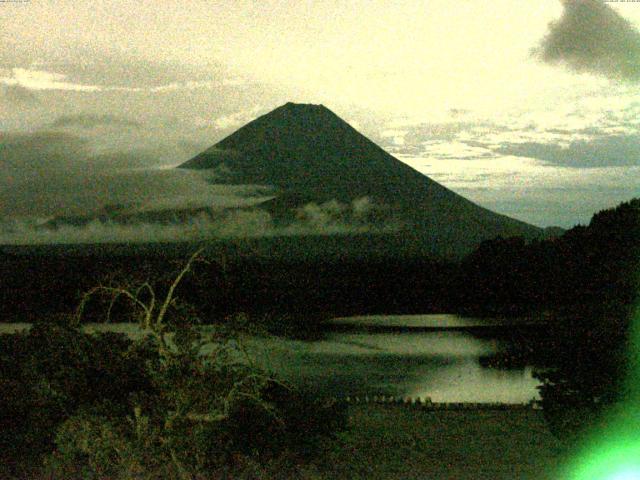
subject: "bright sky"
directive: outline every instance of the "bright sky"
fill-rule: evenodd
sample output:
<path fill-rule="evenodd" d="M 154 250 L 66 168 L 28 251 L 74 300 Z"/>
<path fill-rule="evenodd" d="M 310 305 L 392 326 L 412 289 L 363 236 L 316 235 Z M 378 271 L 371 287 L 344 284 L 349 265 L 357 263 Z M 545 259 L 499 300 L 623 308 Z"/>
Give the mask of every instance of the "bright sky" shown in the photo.
<path fill-rule="evenodd" d="M 582 2 L 605 19 L 601 31 L 606 46 L 635 45 L 637 38 L 606 16 L 613 12 L 636 28 L 640 25 L 640 3 L 603 3 L 596 0 L 568 0 L 566 10 L 561 1 L 515 2 L 511 0 L 409 0 L 393 2 L 377 0 L 254 1 L 154 0 L 32 1 L 24 3 L 0 3 L 0 142 L 42 150 L 42 132 L 52 135 L 46 145 L 80 143 L 84 163 L 99 153 L 106 169 L 105 154 L 115 157 L 119 168 L 126 168 L 125 155 L 136 156 L 137 166 L 153 167 L 180 163 L 258 115 L 288 100 L 325 104 L 393 154 L 452 189 L 485 206 L 538 225 L 586 223 L 593 212 L 639 195 L 640 175 L 640 82 L 615 79 L 615 67 L 601 67 L 603 58 L 581 60 L 577 68 L 543 62 L 531 55 L 548 33 L 550 23 L 565 14 L 582 15 L 577 5 Z M 32 211 L 15 205 L 18 194 L 0 194 L 0 214 L 52 214 L 50 195 L 45 209 L 30 201 Z M 32 176 L 17 172 L 16 158 L 0 159 L 16 168 L 4 185 L 14 189 L 43 175 L 31 164 Z M 57 209 L 72 208 L 74 202 L 61 196 Z M 67 152 L 52 159 L 47 168 L 68 157 Z"/>

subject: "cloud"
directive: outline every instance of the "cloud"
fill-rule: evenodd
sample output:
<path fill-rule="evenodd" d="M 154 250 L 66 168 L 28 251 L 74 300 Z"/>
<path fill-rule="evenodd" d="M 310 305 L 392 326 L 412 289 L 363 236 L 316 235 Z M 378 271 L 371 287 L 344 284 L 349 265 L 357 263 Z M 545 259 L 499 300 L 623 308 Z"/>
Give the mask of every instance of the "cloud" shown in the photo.
<path fill-rule="evenodd" d="M 0 244 L 61 244 L 96 243 L 135 243 L 185 241 L 196 241 L 215 238 L 250 237 L 268 234 L 271 229 L 271 218 L 266 212 L 258 210 L 236 210 L 228 212 L 221 218 L 214 218 L 204 213 L 193 217 L 184 222 L 164 223 L 139 222 L 131 224 L 124 224 L 108 221 L 95 220 L 83 226 L 65 225 L 54 228 L 48 228 L 42 222 L 33 219 L 25 220 L 0 220 Z"/>
<path fill-rule="evenodd" d="M 290 223 L 278 230 L 279 233 L 288 235 L 315 233 L 329 234 L 365 232 L 375 231 L 379 232 L 386 231 L 393 231 L 401 226 L 399 220 L 393 217 L 391 209 L 387 205 L 376 204 L 368 195 L 354 199 L 351 203 L 340 202 L 334 199 L 321 203 L 311 202 L 294 209 L 295 219 Z"/>
<path fill-rule="evenodd" d="M 471 159 L 478 159 L 495 158 L 495 154 L 484 145 L 470 141 L 464 142 L 457 141 L 445 142 L 439 142 L 437 141 L 430 144 L 426 143 L 422 145 L 421 154 L 440 161 L 442 160 Z"/>
<path fill-rule="evenodd" d="M 31 133 L 10 133 L 0 132 L 0 167 L 4 175 L 8 174 L 18 178 L 27 178 L 34 173 L 40 175 L 55 170 L 66 171 L 77 163 L 79 159 L 86 158 L 89 153 L 86 147 L 86 142 L 78 136 L 62 132 L 42 131 Z"/>
<path fill-rule="evenodd" d="M 549 64 L 563 64 L 575 71 L 601 75 L 609 78 L 636 82 L 640 81 L 640 34 L 632 24 L 600 0 L 563 0 L 564 11 L 560 19 L 550 24 L 548 33 L 534 51 L 534 55 Z"/>
<path fill-rule="evenodd" d="M 107 205 L 125 205 L 128 214 L 135 215 L 142 212 L 156 212 L 160 210 L 239 207 L 250 203 L 253 196 L 261 197 L 241 188 L 213 185 L 210 178 L 202 172 L 185 171 L 181 169 L 152 169 L 146 168 L 119 171 L 97 170 L 87 167 L 85 172 L 79 170 L 71 171 L 64 175 L 59 171 L 52 174 L 33 175 L 28 179 L 0 178 L 0 215 L 13 218 L 24 217 L 50 218 L 56 216 L 92 216 L 99 212 Z"/>
<path fill-rule="evenodd" d="M 59 90 L 85 92 L 96 92 L 102 90 L 102 87 L 95 85 L 90 85 L 74 83 L 66 81 L 67 75 L 45 71 L 20 68 L 12 68 L 12 76 L 8 77 L 0 77 L 0 83 L 10 86 L 19 86 L 31 90 Z"/>
<path fill-rule="evenodd" d="M 130 148 L 120 150 L 112 148 L 97 149 L 92 139 L 63 131 L 39 131 L 28 133 L 0 133 L 0 216 L 46 216 L 64 214 L 85 214 L 100 208 L 106 204 L 132 204 L 148 209 L 165 207 L 176 208 L 200 206 L 223 203 L 239 204 L 246 193 L 243 189 L 220 188 L 213 186 L 209 173 L 164 168 L 158 162 L 158 156 L 154 150 Z"/>
<path fill-rule="evenodd" d="M 625 166 L 640 166 L 640 134 L 633 135 L 611 135 L 588 140 L 579 140 L 573 141 L 566 146 L 562 146 L 555 143 L 548 143 L 528 142 L 503 145 L 496 149 L 497 153 L 537 159 L 555 165 L 576 168 L 591 168 Z"/>
<path fill-rule="evenodd" d="M 471 122 L 455 122 L 430 123 L 413 126 L 410 128 L 405 139 L 408 143 L 414 144 L 436 139 L 439 140 L 454 140 L 459 133 L 470 129 L 476 125 L 475 123 Z"/>
<path fill-rule="evenodd" d="M 264 109 L 261 105 L 258 105 L 248 109 L 239 111 L 232 114 L 219 116 L 213 123 L 217 129 L 227 129 L 243 125 L 256 118 L 256 115 Z M 197 120 L 197 124 L 201 126 L 205 124 L 200 118 L 199 124 Z"/>
<path fill-rule="evenodd" d="M 28 106 L 37 105 L 41 103 L 39 98 L 35 93 L 28 89 L 18 85 L 0 85 L 0 100 L 3 100 L 12 105 L 21 107 Z"/>
<path fill-rule="evenodd" d="M 103 114 L 81 113 L 82 114 L 64 115 L 60 116 L 50 124 L 51 127 L 58 128 L 77 127 L 90 129 L 99 126 L 109 126 L 128 127 L 139 128 L 141 124 L 135 121 L 115 115 L 107 114 Z"/>
<path fill-rule="evenodd" d="M 82 42 L 66 45 L 50 41 L 31 43 L 10 38 L 5 38 L 8 42 L 0 42 L 0 70 L 4 67 L 10 69 L 17 68 L 25 72 L 17 72 L 19 76 L 31 75 L 33 71 L 63 75 L 66 82 L 81 85 L 107 85 L 111 87 L 134 88 L 144 89 L 173 84 L 185 84 L 189 82 L 215 82 L 219 84 L 230 82 L 237 85 L 243 79 L 228 72 L 219 64 L 214 61 L 209 61 L 194 65 L 188 62 L 172 61 L 134 52 L 130 49 L 121 49 L 112 45 L 99 48 L 92 42 Z M 0 36 L 4 33 L 0 28 Z"/>
<path fill-rule="evenodd" d="M 116 214 L 112 219 L 67 217 L 67 221 L 56 220 L 52 222 L 47 219 L 33 217 L 17 219 L 0 217 L 0 245 L 104 243 L 135 243 L 209 240 L 214 239 L 306 235 L 315 234 L 328 235 L 370 232 L 391 232 L 400 225 L 392 222 L 375 223 L 375 216 L 380 208 L 364 197 L 355 201 L 350 205 L 344 205 L 334 200 L 320 205 L 310 204 L 300 207 L 297 220 L 285 226 L 275 226 L 271 215 L 263 209 L 250 205 L 204 210 L 185 216 L 175 215 L 171 221 L 166 220 L 173 217 L 167 212 L 160 221 L 155 215 L 134 214 L 127 217 L 117 216 L 128 211 L 128 206 L 120 205 L 102 208 L 102 212 L 110 211 Z"/>
<path fill-rule="evenodd" d="M 182 91 L 207 90 L 219 90 L 224 87 L 237 87 L 246 83 L 238 77 L 224 78 L 213 80 L 209 78 L 200 80 L 190 79 L 174 80 L 181 77 L 171 76 L 168 72 L 162 71 L 158 72 L 158 77 L 149 78 L 148 73 L 130 77 L 130 81 L 124 82 L 111 71 L 105 71 L 106 77 L 96 78 L 94 71 L 92 76 L 83 68 L 78 70 L 76 64 L 64 65 L 69 72 L 80 71 L 79 75 L 24 68 L 12 68 L 9 75 L 0 76 L 0 83 L 9 86 L 18 86 L 25 89 L 38 91 L 51 90 L 85 92 L 143 92 L 158 93 Z M 75 76 L 80 77 L 76 82 L 70 79 Z M 91 79 L 97 79 L 97 83 L 88 83 Z M 159 83 L 159 80 L 168 79 L 167 83 Z M 194 74 L 196 78 L 202 77 L 202 74 Z"/>
<path fill-rule="evenodd" d="M 426 164 L 424 159 L 416 158 L 404 159 L 408 164 L 470 200 L 497 212 L 540 226 L 557 225 L 570 228 L 578 222 L 587 223 L 594 211 L 611 207 L 637 195 L 640 182 L 640 165 L 612 167 L 571 168 L 523 156 L 499 156 L 491 159 L 450 160 L 432 161 Z"/>
<path fill-rule="evenodd" d="M 94 50 L 80 48 L 72 50 L 66 53 L 60 52 L 50 54 L 44 64 L 64 72 L 76 82 L 84 84 L 102 84 L 125 91 L 150 90 L 158 91 L 183 89 L 190 90 L 197 88 L 212 88 L 223 83 L 228 79 L 238 81 L 239 79 L 226 74 L 220 65 L 212 63 L 196 67 L 188 64 L 167 61 L 151 60 L 134 54 L 114 51 L 103 51 L 96 54 Z"/>
<path fill-rule="evenodd" d="M 40 130 L 35 132 L 23 133 L 0 132 L 0 185 L 10 176 L 14 182 L 26 182 L 53 181 L 57 178 L 93 174 L 100 172 L 113 172 L 124 169 L 132 169 L 155 166 L 158 160 L 152 151 L 133 148 L 123 151 L 109 149 L 97 150 L 90 138 L 63 131 Z"/>
<path fill-rule="evenodd" d="M 239 86 L 245 83 L 243 80 L 235 78 L 231 78 L 229 79 L 224 79 L 221 81 L 213 81 L 209 80 L 205 81 L 194 81 L 174 82 L 149 88 L 149 92 L 168 92 L 181 90 L 190 91 L 199 89 L 210 90 L 217 90 L 224 86 Z"/>

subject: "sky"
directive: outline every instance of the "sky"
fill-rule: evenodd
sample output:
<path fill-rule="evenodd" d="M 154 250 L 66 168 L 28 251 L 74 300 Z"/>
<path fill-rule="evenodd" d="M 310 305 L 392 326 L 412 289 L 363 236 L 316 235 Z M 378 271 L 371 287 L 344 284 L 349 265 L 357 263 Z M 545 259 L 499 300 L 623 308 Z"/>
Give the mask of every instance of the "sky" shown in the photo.
<path fill-rule="evenodd" d="M 259 115 L 289 101 L 324 104 L 399 159 L 480 205 L 539 226 L 587 224 L 593 213 L 640 195 L 640 3 L 591 0 L 541 0 L 533 2 L 462 0 L 345 1 L 223 0 L 135 0 L 33 0 L 0 3 L 0 219 L 38 222 L 56 215 L 78 215 L 118 203 L 141 209 L 193 206 L 236 200 L 244 194 L 214 186 L 206 174 L 169 168 L 185 161 Z"/>

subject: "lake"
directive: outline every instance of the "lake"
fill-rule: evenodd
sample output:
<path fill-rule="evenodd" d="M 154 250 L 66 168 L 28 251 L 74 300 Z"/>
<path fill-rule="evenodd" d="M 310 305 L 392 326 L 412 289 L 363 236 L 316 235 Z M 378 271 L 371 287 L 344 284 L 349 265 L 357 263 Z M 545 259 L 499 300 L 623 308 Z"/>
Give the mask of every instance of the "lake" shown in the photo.
<path fill-rule="evenodd" d="M 408 316 L 385 316 L 355 317 L 335 319 L 332 323 L 341 327 L 349 326 L 349 332 L 334 331 L 330 328 L 322 340 L 309 342 L 278 339 L 261 339 L 257 342 L 262 352 L 261 362 L 289 380 L 319 393 L 339 396 L 390 395 L 408 397 L 430 397 L 433 402 L 489 402 L 522 403 L 539 398 L 537 387 L 540 383 L 532 376 L 533 366 L 516 369 L 485 368 L 480 365 L 480 358 L 501 352 L 507 345 L 508 339 L 468 333 L 463 328 L 506 326 L 498 319 L 478 319 L 453 315 L 412 315 Z M 384 327 L 389 327 L 389 332 L 384 332 Z"/>
<path fill-rule="evenodd" d="M 250 338 L 247 343 L 260 364 L 287 380 L 323 396 L 388 395 L 408 397 L 430 397 L 433 402 L 487 402 L 524 403 L 539 398 L 536 387 L 540 384 L 532 375 L 533 366 L 508 369 L 487 368 L 480 365 L 480 358 L 500 352 L 508 346 L 509 340 L 500 336 L 478 335 L 474 329 L 500 326 L 509 327 L 497 319 L 480 319 L 451 315 L 413 315 L 409 316 L 377 316 L 334 319 L 321 340 L 303 341 L 278 338 Z M 120 331 L 130 334 L 134 333 L 135 326 L 126 324 L 91 325 L 87 329 Z M 27 326 L 26 324 L 0 324 L 0 331 L 12 331 Z M 345 326 L 349 327 L 347 331 L 340 331 Z"/>

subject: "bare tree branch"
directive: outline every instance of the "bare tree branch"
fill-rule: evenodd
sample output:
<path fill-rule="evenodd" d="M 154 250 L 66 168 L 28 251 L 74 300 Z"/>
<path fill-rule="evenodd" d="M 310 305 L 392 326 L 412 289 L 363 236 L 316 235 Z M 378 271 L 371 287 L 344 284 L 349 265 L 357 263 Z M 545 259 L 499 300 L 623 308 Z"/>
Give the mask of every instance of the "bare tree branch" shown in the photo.
<path fill-rule="evenodd" d="M 175 290 L 182 280 L 185 275 L 191 270 L 193 264 L 198 258 L 204 250 L 204 246 L 195 251 L 189 259 L 186 264 L 173 281 L 157 316 L 155 320 L 155 324 L 161 325 L 167 310 L 172 301 Z"/>

